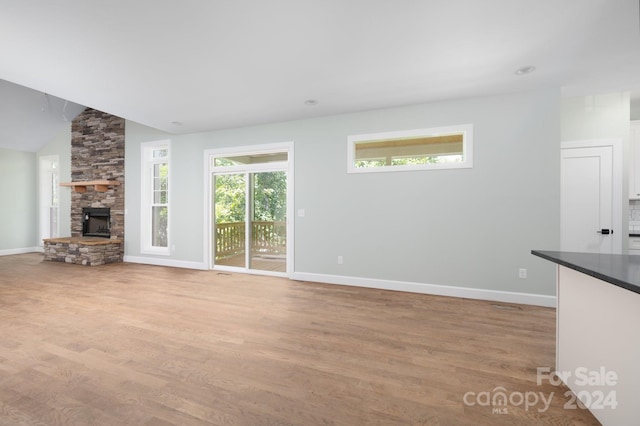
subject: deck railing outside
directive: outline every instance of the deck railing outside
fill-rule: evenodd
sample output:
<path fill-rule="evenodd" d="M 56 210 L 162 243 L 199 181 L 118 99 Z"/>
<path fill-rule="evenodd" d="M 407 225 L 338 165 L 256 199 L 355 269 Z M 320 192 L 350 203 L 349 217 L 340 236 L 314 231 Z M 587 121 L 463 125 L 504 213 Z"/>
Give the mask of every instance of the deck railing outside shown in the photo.
<path fill-rule="evenodd" d="M 282 221 L 270 222 L 272 221 L 254 221 L 252 224 L 252 254 L 261 253 L 272 255 L 277 254 L 286 254 L 286 222 Z M 216 224 L 215 253 L 215 258 L 220 259 L 239 254 L 245 252 L 245 222 L 226 223 Z"/>

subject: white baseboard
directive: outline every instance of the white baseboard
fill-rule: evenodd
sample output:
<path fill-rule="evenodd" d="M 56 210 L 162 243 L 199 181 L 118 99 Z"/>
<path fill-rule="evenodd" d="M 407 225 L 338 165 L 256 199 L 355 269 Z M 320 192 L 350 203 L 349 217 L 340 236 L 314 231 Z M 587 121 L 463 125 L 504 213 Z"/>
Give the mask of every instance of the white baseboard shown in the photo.
<path fill-rule="evenodd" d="M 28 248 L 10 249 L 4 250 L 0 250 L 0 256 L 5 256 L 10 255 L 21 254 L 37 252 L 43 252 L 43 248 L 41 247 L 26 247 Z"/>
<path fill-rule="evenodd" d="M 123 262 L 146 264 L 160 266 L 174 267 L 181 268 L 203 270 L 207 270 L 209 269 L 206 263 L 193 262 L 189 261 L 183 261 L 171 259 L 142 257 L 136 256 L 128 256 L 124 255 Z"/>
<path fill-rule="evenodd" d="M 556 307 L 556 297 L 552 296 L 535 294 L 470 288 L 431 284 L 353 277 L 299 272 L 295 272 L 289 277 L 294 280 L 363 287 L 435 295 L 510 303 L 531 305 L 547 307 Z M 202 270 L 209 270 L 208 264 L 204 263 L 169 259 L 132 256 L 124 256 L 124 262 Z"/>
<path fill-rule="evenodd" d="M 510 303 L 531 305 L 547 307 L 556 307 L 556 297 L 552 296 L 524 293 L 500 291 L 450 286 L 375 279 L 296 272 L 291 275 L 291 279 L 302 281 L 306 281 L 382 289 L 436 295 Z"/>

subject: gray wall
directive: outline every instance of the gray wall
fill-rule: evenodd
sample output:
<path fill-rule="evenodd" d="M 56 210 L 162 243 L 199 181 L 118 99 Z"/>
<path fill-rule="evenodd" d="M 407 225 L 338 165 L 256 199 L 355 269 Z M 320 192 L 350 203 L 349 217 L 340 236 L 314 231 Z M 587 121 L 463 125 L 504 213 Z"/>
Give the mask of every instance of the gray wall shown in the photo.
<path fill-rule="evenodd" d="M 7 251 L 32 248 L 36 246 L 37 231 L 36 200 L 36 153 L 10 150 L 0 148 L 0 251 Z"/>
<path fill-rule="evenodd" d="M 304 218 L 295 217 L 295 272 L 311 273 L 550 295 L 555 294 L 554 265 L 530 255 L 530 249 L 557 249 L 559 245 L 559 186 L 560 96 L 558 89 L 428 104 L 188 135 L 169 135 L 129 121 L 126 126 L 125 172 L 127 177 L 126 206 L 126 256 L 141 256 L 139 236 L 140 212 L 140 142 L 171 139 L 171 240 L 176 249 L 168 259 L 189 262 L 206 262 L 202 231 L 206 208 L 203 158 L 205 149 L 291 141 L 295 143 L 295 211 L 302 208 L 307 212 Z M 346 174 L 347 135 L 452 125 L 467 123 L 474 124 L 474 169 L 355 174 Z M 528 268 L 528 279 L 518 279 L 518 268 Z M 337 265 L 337 255 L 344 255 L 344 265 Z"/>

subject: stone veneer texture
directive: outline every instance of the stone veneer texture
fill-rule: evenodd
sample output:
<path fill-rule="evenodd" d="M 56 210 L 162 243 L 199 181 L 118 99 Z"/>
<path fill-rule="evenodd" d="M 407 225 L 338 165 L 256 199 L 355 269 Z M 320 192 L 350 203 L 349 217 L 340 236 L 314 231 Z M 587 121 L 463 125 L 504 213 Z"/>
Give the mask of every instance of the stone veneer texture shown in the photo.
<path fill-rule="evenodd" d="M 97 245 L 84 245 L 76 243 L 70 243 L 52 242 L 50 243 L 45 243 L 44 252 L 44 260 L 62 262 L 88 266 L 95 266 L 109 263 L 122 262 L 121 248 L 121 244 L 117 243 Z"/>
<path fill-rule="evenodd" d="M 110 186 L 106 192 L 97 192 L 93 186 L 87 187 L 87 191 L 83 193 L 72 192 L 71 201 L 71 237 L 82 237 L 82 208 L 87 207 L 93 207 L 110 208 L 111 220 L 111 235 L 124 240 L 124 158 L 125 136 L 125 120 L 121 118 L 99 111 L 88 108 L 79 115 L 72 121 L 71 176 L 73 182 L 97 180 L 114 180 L 121 183 L 117 186 Z"/>

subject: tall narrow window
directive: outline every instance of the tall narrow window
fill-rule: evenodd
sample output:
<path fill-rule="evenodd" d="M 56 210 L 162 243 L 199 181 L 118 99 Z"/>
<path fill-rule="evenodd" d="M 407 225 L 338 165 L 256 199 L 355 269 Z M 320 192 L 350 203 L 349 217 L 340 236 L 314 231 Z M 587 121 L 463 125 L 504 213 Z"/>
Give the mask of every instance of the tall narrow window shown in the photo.
<path fill-rule="evenodd" d="M 169 145 L 168 141 L 153 142 L 142 145 L 142 168 L 143 172 L 142 187 L 142 223 L 141 229 L 142 251 L 147 253 L 164 254 L 169 254 Z"/>
<path fill-rule="evenodd" d="M 44 156 L 40 158 L 40 240 L 47 238 L 56 238 L 59 234 L 59 223 L 58 219 L 59 213 L 59 159 L 56 154 L 55 156 Z"/>

